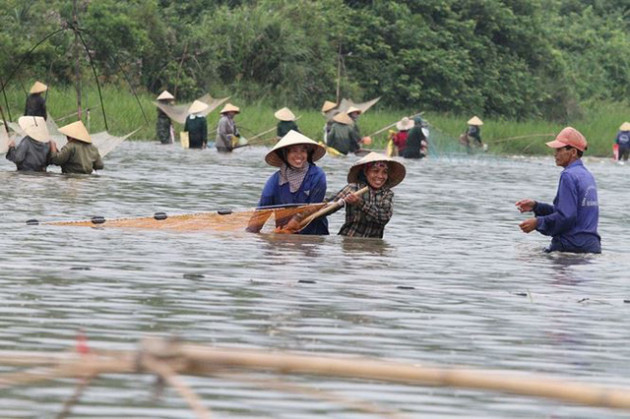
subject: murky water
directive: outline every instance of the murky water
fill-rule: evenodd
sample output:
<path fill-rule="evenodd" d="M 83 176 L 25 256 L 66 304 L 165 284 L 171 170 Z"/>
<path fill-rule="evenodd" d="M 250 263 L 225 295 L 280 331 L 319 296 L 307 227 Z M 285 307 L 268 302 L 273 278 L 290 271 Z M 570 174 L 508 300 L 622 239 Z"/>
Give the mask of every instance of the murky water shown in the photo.
<path fill-rule="evenodd" d="M 550 157 L 526 159 L 460 155 L 407 163 L 408 177 L 395 191 L 395 213 L 381 240 L 261 235 L 243 233 L 190 233 L 26 226 L 26 219 L 52 220 L 151 215 L 155 212 L 180 213 L 255 206 L 265 180 L 274 170 L 263 163 L 264 148 L 242 149 L 227 157 L 212 150 L 186 151 L 177 147 L 135 142 L 125 143 L 106 158 L 106 170 L 92 177 L 16 174 L 10 161 L 0 161 L 2 200 L 0 226 L 0 350 L 59 351 L 73 346 L 78 328 L 85 329 L 91 347 L 103 349 L 132 349 L 144 334 L 180 335 L 184 340 L 215 345 L 352 354 L 430 364 L 540 372 L 588 382 L 630 386 L 630 345 L 628 272 L 630 268 L 628 166 L 618 166 L 607 160 L 585 160 L 598 181 L 601 206 L 600 230 L 603 240 L 603 255 L 546 255 L 541 252 L 549 239 L 536 233 L 525 235 L 516 226 L 523 217 L 512 204 L 523 197 L 552 201 L 560 171 Z M 618 412 L 486 392 L 301 377 L 295 380 L 345 396 L 366 400 L 413 417 L 614 417 Z M 186 378 L 218 417 L 362 417 L 366 414 L 311 397 L 257 388 L 251 384 L 212 378 Z M 108 376 L 93 383 L 72 413 L 81 417 L 125 417 L 182 418 L 193 414 L 172 389 L 157 401 L 152 399 L 151 376 Z M 0 390 L 1 417 L 53 417 L 74 390 L 75 381 L 62 381 Z M 327 172 L 330 194 L 342 187 L 352 159 L 324 158 L 320 165 Z M 344 218 L 341 211 L 330 218 L 331 232 L 337 232 Z"/>

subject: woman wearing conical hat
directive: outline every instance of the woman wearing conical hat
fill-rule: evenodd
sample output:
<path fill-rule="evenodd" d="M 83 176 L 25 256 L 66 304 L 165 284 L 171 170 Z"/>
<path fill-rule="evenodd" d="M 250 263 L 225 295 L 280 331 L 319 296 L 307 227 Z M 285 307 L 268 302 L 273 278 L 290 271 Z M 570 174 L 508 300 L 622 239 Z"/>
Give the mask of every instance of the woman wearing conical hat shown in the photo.
<path fill-rule="evenodd" d="M 382 238 L 386 224 L 390 221 L 393 213 L 393 200 L 394 194 L 391 189 L 404 179 L 406 172 L 404 165 L 382 154 L 371 152 L 353 165 L 349 171 L 347 178 L 348 184 L 330 200 L 335 201 L 341 199 L 345 200 L 346 213 L 345 222 L 339 231 L 339 235 L 359 237 Z M 368 186 L 368 191 L 361 196 L 352 194 L 366 186 Z"/>
<path fill-rule="evenodd" d="M 358 136 L 353 128 L 354 122 L 345 112 L 336 114 L 332 119 L 333 123 L 327 137 L 327 145 L 342 154 L 346 155 L 350 152 L 356 152 L 359 148 L 360 137 Z"/>
<path fill-rule="evenodd" d="M 174 131 L 171 119 L 164 111 L 158 107 L 157 108 L 156 135 L 161 144 L 172 144 L 174 141 Z M 171 93 L 165 90 L 157 97 L 158 103 L 165 105 L 172 105 L 175 98 Z"/>
<path fill-rule="evenodd" d="M 204 113 L 209 107 L 207 104 L 196 99 L 189 108 L 188 111 L 188 115 L 185 122 L 184 131 L 188 132 L 189 140 L 189 148 L 202 149 L 207 147 L 208 135 L 206 118 Z"/>
<path fill-rule="evenodd" d="M 622 161 L 627 161 L 630 153 L 630 122 L 625 122 L 619 127 L 619 131 L 615 139 L 615 143 L 618 147 L 617 154 L 617 160 Z"/>
<path fill-rule="evenodd" d="M 240 137 L 240 134 L 235 123 L 234 118 L 236 114 L 240 113 L 240 109 L 228 102 L 220 112 L 221 116 L 217 125 L 215 145 L 219 152 L 231 152 L 237 144 Z"/>
<path fill-rule="evenodd" d="M 59 132 L 67 136 L 68 143 L 58 152 L 55 142 L 51 140 L 51 163 L 61 166 L 62 173 L 90 174 L 95 170 L 102 170 L 104 166 L 99 151 L 93 144 L 90 136 L 82 121 L 78 121 L 59 128 Z"/>
<path fill-rule="evenodd" d="M 320 203 L 324 200 L 327 186 L 325 172 L 314 164 L 326 154 L 325 148 L 302 134 L 295 131 L 290 131 L 267 153 L 265 160 L 269 165 L 279 168 L 267 181 L 262 192 L 258 207 L 298 204 Z M 313 221 L 298 234 L 323 235 L 328 235 L 328 221 L 323 217 Z M 250 224 L 247 231 L 258 232 L 263 226 Z M 276 227 L 281 228 L 291 220 L 276 220 Z M 265 220 L 258 220 L 264 223 Z"/>
<path fill-rule="evenodd" d="M 37 116 L 23 116 L 18 119 L 18 123 L 26 135 L 16 148 L 14 140 L 9 141 L 6 158 L 16 164 L 18 171 L 31 171 L 46 172 L 46 167 L 50 164 L 51 152 L 51 142 L 49 133 L 44 118 Z"/>
<path fill-rule="evenodd" d="M 44 84 L 38 81 L 36 81 L 31 88 L 28 96 L 26 102 L 24 116 L 39 116 L 47 120 L 46 100 L 41 94 L 47 91 L 48 87 Z"/>
<path fill-rule="evenodd" d="M 285 136 L 288 132 L 292 130 L 298 132 L 300 132 L 298 127 L 296 123 L 296 118 L 292 111 L 287 107 L 285 107 L 275 112 L 274 117 L 279 120 L 277 127 L 277 134 L 278 140 Z"/>

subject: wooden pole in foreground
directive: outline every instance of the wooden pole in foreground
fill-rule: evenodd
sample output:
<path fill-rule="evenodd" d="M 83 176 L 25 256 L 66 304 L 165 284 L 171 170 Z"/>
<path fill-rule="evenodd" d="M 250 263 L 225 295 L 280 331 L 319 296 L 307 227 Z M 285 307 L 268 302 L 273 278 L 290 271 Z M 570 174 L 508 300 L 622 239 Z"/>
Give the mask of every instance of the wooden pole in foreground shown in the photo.
<path fill-rule="evenodd" d="M 280 374 L 300 374 L 373 380 L 411 385 L 442 386 L 480 390 L 490 390 L 524 396 L 530 396 L 590 406 L 630 410 L 630 388 L 612 388 L 583 383 L 574 383 L 540 374 L 521 374 L 477 369 L 447 368 L 377 360 L 355 357 L 332 357 L 229 348 L 224 349 L 166 341 L 161 339 L 144 339 L 139 353 L 131 351 L 120 351 L 94 352 L 88 356 L 68 353 L 42 355 L 35 353 L 34 364 L 42 365 L 46 359 L 51 368 L 42 379 L 55 379 L 67 377 L 81 377 L 110 373 L 147 373 L 142 358 L 148 356 L 167 364 L 175 374 L 205 376 L 236 369 L 273 372 Z M 28 351 L 18 360 L 15 351 L 0 351 L 0 365 L 24 365 Z"/>

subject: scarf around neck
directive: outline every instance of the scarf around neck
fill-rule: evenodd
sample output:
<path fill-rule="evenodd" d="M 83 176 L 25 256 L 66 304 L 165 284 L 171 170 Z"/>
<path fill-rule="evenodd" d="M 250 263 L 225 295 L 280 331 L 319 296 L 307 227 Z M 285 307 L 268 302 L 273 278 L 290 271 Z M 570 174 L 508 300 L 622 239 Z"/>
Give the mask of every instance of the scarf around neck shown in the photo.
<path fill-rule="evenodd" d="M 289 182 L 289 188 L 291 193 L 295 193 L 301 186 L 311 164 L 307 163 L 303 168 L 296 169 L 286 164 L 283 164 L 280 169 L 280 173 L 279 184 L 281 186 Z"/>

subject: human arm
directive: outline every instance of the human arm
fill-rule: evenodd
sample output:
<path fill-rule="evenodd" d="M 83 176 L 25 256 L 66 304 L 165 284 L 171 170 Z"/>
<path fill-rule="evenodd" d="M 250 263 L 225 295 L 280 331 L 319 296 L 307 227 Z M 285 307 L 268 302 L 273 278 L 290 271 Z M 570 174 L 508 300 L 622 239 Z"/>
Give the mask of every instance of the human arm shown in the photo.
<path fill-rule="evenodd" d="M 60 151 L 53 152 L 51 147 L 51 157 L 50 159 L 53 164 L 58 165 L 62 165 L 66 163 L 74 153 L 74 149 L 71 145 L 71 143 L 67 143 Z"/>
<path fill-rule="evenodd" d="M 565 173 L 561 176 L 558 191 L 558 195 L 554 201 L 555 206 L 539 203 L 535 206 L 534 211 L 538 219 L 536 230 L 545 235 L 554 236 L 571 228 L 574 224 L 577 218 L 578 198 L 578 194 L 577 185 L 570 175 Z M 550 208 L 552 211 L 548 212 Z"/>
<path fill-rule="evenodd" d="M 24 159 L 26 155 L 26 149 L 25 145 L 20 144 L 20 146 L 16 147 L 14 140 L 10 140 L 8 144 L 8 149 L 6 155 L 6 159 L 13 162 L 17 164 L 21 164 Z M 24 142 L 25 140 L 21 141 Z"/>
<path fill-rule="evenodd" d="M 104 164 L 101 157 L 97 149 L 96 155 L 96 159 L 93 164 L 93 169 L 96 170 L 101 170 L 104 168 Z"/>

